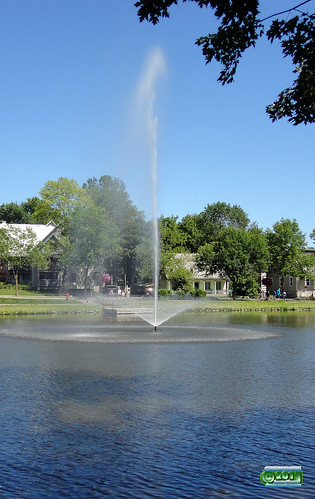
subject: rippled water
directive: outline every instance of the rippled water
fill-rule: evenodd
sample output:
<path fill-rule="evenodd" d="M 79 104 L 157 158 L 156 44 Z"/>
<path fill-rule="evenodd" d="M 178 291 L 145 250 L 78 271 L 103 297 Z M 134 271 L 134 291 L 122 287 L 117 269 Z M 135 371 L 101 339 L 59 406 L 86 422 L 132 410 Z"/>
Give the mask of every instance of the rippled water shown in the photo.
<path fill-rule="evenodd" d="M 236 314 L 184 315 L 155 333 L 142 324 L 108 326 L 94 321 L 0 320 L 0 356 L 1 394 L 0 496 L 5 498 L 70 497 L 168 498 L 243 497 L 291 497 L 306 498 L 315 496 L 314 419 L 315 392 L 314 387 L 315 315 L 310 314 Z M 260 473 L 266 465 L 301 465 L 304 475 L 304 483 L 300 489 L 266 490 L 259 480 Z"/>

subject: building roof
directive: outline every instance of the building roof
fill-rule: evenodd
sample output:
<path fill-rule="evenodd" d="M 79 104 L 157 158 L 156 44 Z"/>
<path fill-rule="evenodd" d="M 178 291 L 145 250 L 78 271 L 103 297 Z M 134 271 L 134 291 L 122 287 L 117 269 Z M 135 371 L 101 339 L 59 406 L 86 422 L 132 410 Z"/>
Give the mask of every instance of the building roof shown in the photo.
<path fill-rule="evenodd" d="M 46 224 L 9 224 L 5 222 L 0 223 L 0 228 L 8 228 L 13 227 L 22 230 L 31 229 L 35 233 L 36 237 L 36 243 L 45 242 L 51 238 L 56 229 L 56 225 L 51 221 Z"/>

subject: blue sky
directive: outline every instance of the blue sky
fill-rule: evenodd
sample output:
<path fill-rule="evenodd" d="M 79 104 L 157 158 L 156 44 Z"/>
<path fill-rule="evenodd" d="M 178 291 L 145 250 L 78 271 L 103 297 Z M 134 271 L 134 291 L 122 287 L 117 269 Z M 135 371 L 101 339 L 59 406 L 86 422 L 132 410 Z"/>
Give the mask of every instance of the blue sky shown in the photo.
<path fill-rule="evenodd" d="M 156 26 L 139 22 L 133 0 L 0 0 L 1 13 L 0 46 L 1 55 L 0 130 L 1 203 L 19 202 L 36 195 L 45 182 L 63 176 L 75 179 L 80 185 L 89 178 L 110 175 L 122 179 L 133 202 L 150 216 L 151 198 L 151 166 L 146 153 L 146 139 L 141 132 L 141 120 L 134 107 L 136 89 L 148 65 L 147 61 L 152 51 L 159 50 L 165 63 L 165 70 L 156 81 L 154 111 L 158 124 L 158 213 L 166 216 L 177 215 L 180 219 L 187 214 L 200 213 L 206 205 L 219 201 L 240 205 L 259 226 L 267 228 L 282 218 L 296 218 L 303 232 L 309 234 L 315 226 L 313 195 L 315 188 L 314 170 L 315 156 L 314 125 L 295 127 L 284 121 L 273 124 L 265 113 L 265 108 L 292 80 L 291 62 L 283 59 L 279 46 L 260 41 L 257 47 L 243 57 L 234 83 L 223 87 L 217 82 L 220 66 L 205 64 L 200 48 L 194 45 L 195 38 L 215 30 L 215 20 L 210 10 L 200 9 L 196 4 L 188 3 L 172 8 L 170 19 L 164 19 Z M 262 2 L 265 16 L 273 13 L 271 2 Z M 295 3 L 280 0 L 276 3 L 278 11 Z"/>

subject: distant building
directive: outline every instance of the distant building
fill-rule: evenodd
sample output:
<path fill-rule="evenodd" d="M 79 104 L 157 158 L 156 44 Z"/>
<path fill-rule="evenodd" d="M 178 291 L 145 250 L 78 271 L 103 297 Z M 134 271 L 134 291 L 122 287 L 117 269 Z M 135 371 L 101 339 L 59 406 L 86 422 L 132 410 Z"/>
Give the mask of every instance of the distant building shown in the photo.
<path fill-rule="evenodd" d="M 19 269 L 19 284 L 26 284 L 31 283 L 33 288 L 39 291 L 59 292 L 65 290 L 73 294 L 79 294 L 83 292 L 85 280 L 85 271 L 79 268 L 71 266 L 67 270 L 63 269 L 58 261 L 58 253 L 56 252 L 51 257 L 47 267 L 43 270 L 36 267 Z M 31 229 L 35 235 L 37 244 L 41 243 L 52 242 L 57 242 L 60 237 L 60 232 L 57 226 L 52 222 L 45 224 L 8 224 L 4 222 L 0 224 L 0 228 L 8 228 L 12 227 L 21 230 Z M 93 269 L 89 272 L 88 279 L 88 291 L 99 291 L 101 286 L 101 272 L 97 272 Z M 12 270 L 2 263 L 0 253 L 0 281 L 13 284 L 15 283 Z"/>
<path fill-rule="evenodd" d="M 56 241 L 58 236 L 58 230 L 56 225 L 51 221 L 46 224 L 8 224 L 5 222 L 0 223 L 0 229 L 7 229 L 11 227 L 21 230 L 31 229 L 36 237 L 36 244 L 42 243 L 44 244 L 48 241 Z M 40 272 L 35 268 L 23 268 L 19 270 L 19 284 L 26 284 L 31 282 L 34 289 L 39 289 L 40 286 L 39 281 Z M 14 284 L 14 279 L 10 268 L 8 268 L 1 261 L 1 253 L 0 255 L 0 263 L 2 263 L 0 267 L 0 281 Z"/>
<path fill-rule="evenodd" d="M 280 288 L 282 293 L 282 290 L 286 292 L 288 298 L 315 298 L 315 279 L 297 277 L 293 276 L 278 276 L 272 273 L 268 273 L 268 278 L 270 281 L 268 284 L 268 290 L 271 295 Z M 315 248 L 308 248 L 304 251 L 309 255 L 315 255 Z M 266 291 L 266 286 L 264 286 L 263 291 Z"/>
<path fill-rule="evenodd" d="M 218 273 L 214 274 L 208 274 L 204 271 L 200 271 L 197 266 L 195 260 L 195 254 L 190 254 L 182 253 L 176 255 L 176 258 L 180 259 L 184 265 L 186 269 L 191 271 L 191 281 L 194 289 L 199 289 L 205 291 L 207 295 L 229 295 L 229 279 L 221 276 Z M 162 276 L 160 283 L 160 288 L 167 289 L 171 290 L 171 283 L 167 276 Z"/>

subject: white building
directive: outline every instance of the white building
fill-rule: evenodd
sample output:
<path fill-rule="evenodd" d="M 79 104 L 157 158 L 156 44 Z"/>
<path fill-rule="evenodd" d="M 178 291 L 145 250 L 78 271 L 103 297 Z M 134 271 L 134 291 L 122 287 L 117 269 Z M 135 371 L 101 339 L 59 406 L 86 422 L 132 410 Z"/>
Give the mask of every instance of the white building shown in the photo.
<path fill-rule="evenodd" d="M 209 295 L 229 295 L 229 279 L 221 277 L 218 273 L 214 274 L 208 274 L 204 271 L 200 271 L 197 266 L 195 260 L 195 254 L 190 254 L 182 253 L 176 255 L 176 258 L 180 259 L 186 269 L 191 271 L 191 280 L 194 288 L 199 289 L 205 291 Z M 171 282 L 165 275 L 160 282 L 160 288 L 171 290 Z"/>

